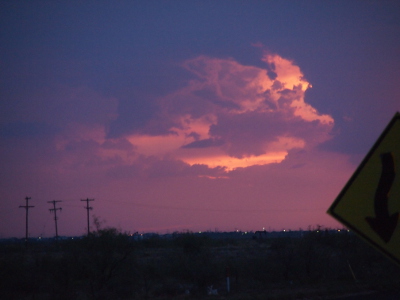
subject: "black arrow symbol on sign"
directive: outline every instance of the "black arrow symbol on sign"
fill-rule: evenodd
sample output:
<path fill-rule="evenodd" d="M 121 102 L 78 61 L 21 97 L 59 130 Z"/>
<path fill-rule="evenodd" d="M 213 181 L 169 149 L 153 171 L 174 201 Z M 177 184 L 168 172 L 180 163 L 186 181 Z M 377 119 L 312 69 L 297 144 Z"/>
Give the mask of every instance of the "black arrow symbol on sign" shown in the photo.
<path fill-rule="evenodd" d="M 379 157 L 381 157 L 382 167 L 382 171 L 381 175 L 375 195 L 374 203 L 375 217 L 366 217 L 366 221 L 368 222 L 370 226 L 382 239 L 385 243 L 389 242 L 397 225 L 398 221 L 399 211 L 389 216 L 388 203 L 388 195 L 395 178 L 395 169 L 393 157 L 391 153 L 384 153 Z"/>

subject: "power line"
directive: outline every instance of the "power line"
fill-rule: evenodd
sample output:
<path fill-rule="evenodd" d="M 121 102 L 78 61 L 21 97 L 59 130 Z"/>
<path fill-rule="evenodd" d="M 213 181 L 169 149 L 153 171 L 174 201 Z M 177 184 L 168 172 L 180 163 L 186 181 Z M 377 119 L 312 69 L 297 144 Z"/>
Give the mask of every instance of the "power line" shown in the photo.
<path fill-rule="evenodd" d="M 89 201 L 94 201 L 94 199 L 90 199 L 89 198 L 85 199 L 81 199 L 81 201 L 86 201 L 86 207 L 84 207 L 87 211 L 87 225 L 88 237 L 90 233 L 90 229 L 89 214 L 89 210 L 91 210 L 94 208 L 90 207 L 89 206 Z"/>
<path fill-rule="evenodd" d="M 58 240 L 58 236 L 57 219 L 58 221 L 57 214 L 57 210 L 62 210 L 62 208 L 56 208 L 56 203 L 59 202 L 63 202 L 60 200 L 51 200 L 53 201 L 48 201 L 48 203 L 52 203 L 53 204 L 53 208 L 48 210 L 51 212 L 54 212 L 55 227 L 56 233 L 56 240 Z"/>
<path fill-rule="evenodd" d="M 33 208 L 35 206 L 29 206 L 28 204 L 28 200 L 32 199 L 30 198 L 32 197 L 25 197 L 26 202 L 25 206 L 19 206 L 19 208 L 25 208 L 26 212 L 26 232 L 25 243 L 27 247 L 28 239 L 28 212 L 29 208 Z"/>

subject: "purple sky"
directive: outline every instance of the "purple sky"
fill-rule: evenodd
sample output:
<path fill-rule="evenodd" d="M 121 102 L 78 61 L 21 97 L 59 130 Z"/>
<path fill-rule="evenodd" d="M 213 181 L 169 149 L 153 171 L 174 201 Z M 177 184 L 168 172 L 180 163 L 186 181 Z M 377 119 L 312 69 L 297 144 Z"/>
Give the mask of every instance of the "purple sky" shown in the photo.
<path fill-rule="evenodd" d="M 25 231 L 25 197 L 30 196 L 29 236 L 54 236 L 54 222 L 48 201 L 61 199 L 58 225 L 59 235 L 81 235 L 87 231 L 85 204 L 81 199 L 93 198 L 91 216 L 95 215 L 107 226 L 113 226 L 129 232 L 157 232 L 223 230 L 259 230 L 306 229 L 310 226 L 340 227 L 326 211 L 400 106 L 400 3 L 395 1 L 59 1 L 4 1 L 0 5 L 0 237 L 24 237 Z"/>

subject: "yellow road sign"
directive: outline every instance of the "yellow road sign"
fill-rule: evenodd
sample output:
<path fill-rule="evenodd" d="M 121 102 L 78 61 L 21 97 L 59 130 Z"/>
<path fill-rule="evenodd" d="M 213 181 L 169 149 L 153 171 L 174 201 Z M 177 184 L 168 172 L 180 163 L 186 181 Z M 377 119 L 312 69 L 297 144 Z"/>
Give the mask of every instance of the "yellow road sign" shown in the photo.
<path fill-rule="evenodd" d="M 400 113 L 397 112 L 386 128 L 338 196 L 329 209 L 328 213 L 344 225 L 358 234 L 400 265 L 400 222 L 399 218 L 400 210 Z"/>

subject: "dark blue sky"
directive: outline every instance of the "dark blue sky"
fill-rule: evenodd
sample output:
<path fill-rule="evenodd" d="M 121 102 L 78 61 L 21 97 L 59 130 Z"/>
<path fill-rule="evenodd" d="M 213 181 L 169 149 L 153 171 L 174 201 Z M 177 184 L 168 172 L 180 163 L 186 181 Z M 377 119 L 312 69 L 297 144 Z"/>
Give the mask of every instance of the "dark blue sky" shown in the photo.
<path fill-rule="evenodd" d="M 1 1 L 0 7 L 0 160 L 3 167 L 0 191 L 5 199 L 0 201 L 1 211 L 24 217 L 14 206 L 27 195 L 46 201 L 61 198 L 97 197 L 120 198 L 129 203 L 129 194 L 138 192 L 141 196 L 136 202 L 171 206 L 171 215 L 160 221 L 142 220 L 117 222 L 119 211 L 108 214 L 109 208 L 104 204 L 104 217 L 113 225 L 140 229 L 159 228 L 229 228 L 231 223 L 220 216 L 204 217 L 199 199 L 206 196 L 193 191 L 183 195 L 179 185 L 154 183 L 151 178 L 162 177 L 166 180 L 188 180 L 187 186 L 199 184 L 197 180 L 210 176 L 225 183 L 211 187 L 204 183 L 203 189 L 222 189 L 209 196 L 223 206 L 229 204 L 230 182 L 237 187 L 240 172 L 255 172 L 267 179 L 272 168 L 278 168 L 286 188 L 305 198 L 310 191 L 303 186 L 318 186 L 329 191 L 318 208 L 320 215 L 308 222 L 330 223 L 324 211 L 395 113 L 400 110 L 400 5 L 397 1 Z M 287 84 L 280 92 L 279 105 L 300 98 L 314 110 L 313 117 L 295 121 L 294 106 L 271 107 L 267 114 L 266 106 L 245 106 L 245 101 L 255 101 L 264 94 L 243 88 L 259 84 L 260 75 L 279 67 L 279 58 L 285 62 L 278 76 L 281 84 L 286 73 L 299 74 L 292 66 L 298 66 L 304 80 L 313 86 L 299 94 Z M 284 173 L 294 166 L 318 165 L 303 172 L 318 175 L 330 160 L 340 161 L 344 167 L 325 182 L 299 183 L 297 175 Z M 234 206 L 239 210 L 245 205 L 262 205 L 265 192 L 261 178 L 247 185 L 257 186 L 248 200 L 235 195 Z M 281 163 L 259 162 L 244 166 L 240 159 L 259 159 L 271 152 L 290 153 Z M 292 195 L 279 194 L 282 188 L 276 183 L 274 197 L 284 199 L 281 212 L 294 208 Z M 232 165 L 211 163 L 205 157 L 221 155 L 238 159 Z M 169 195 L 164 201 L 136 189 L 136 185 L 159 189 L 160 195 Z M 181 216 L 174 207 L 193 209 L 199 216 L 196 222 Z M 192 141 L 196 145 L 212 145 L 203 153 L 182 153 Z M 3 223 L 0 235 L 18 235 L 21 230 Z M 307 217 L 300 215 L 290 227 L 307 227 Z M 267 219 L 246 223 L 244 214 L 241 225 L 254 229 Z M 40 234 L 42 224 L 37 220 L 31 234 Z M 132 182 L 110 182 L 111 178 L 134 178 Z M 333 121 L 329 126 L 318 116 L 329 116 Z M 179 136 L 188 139 L 170 141 L 166 138 Z M 86 182 L 88 174 L 96 174 L 96 179 Z M 223 77 L 215 78 L 214 70 L 220 70 Z M 287 226 L 276 219 L 275 228 Z M 151 147 L 167 149 L 161 154 Z M 312 201 L 304 209 L 311 213 Z M 266 55 L 277 55 L 269 62 Z M 221 174 L 216 167 L 227 168 Z M 218 146 L 220 152 L 210 153 Z M 191 131 L 184 131 L 188 123 Z M 208 134 L 202 128 L 210 128 Z M 44 234 L 52 234 L 47 228 Z"/>

